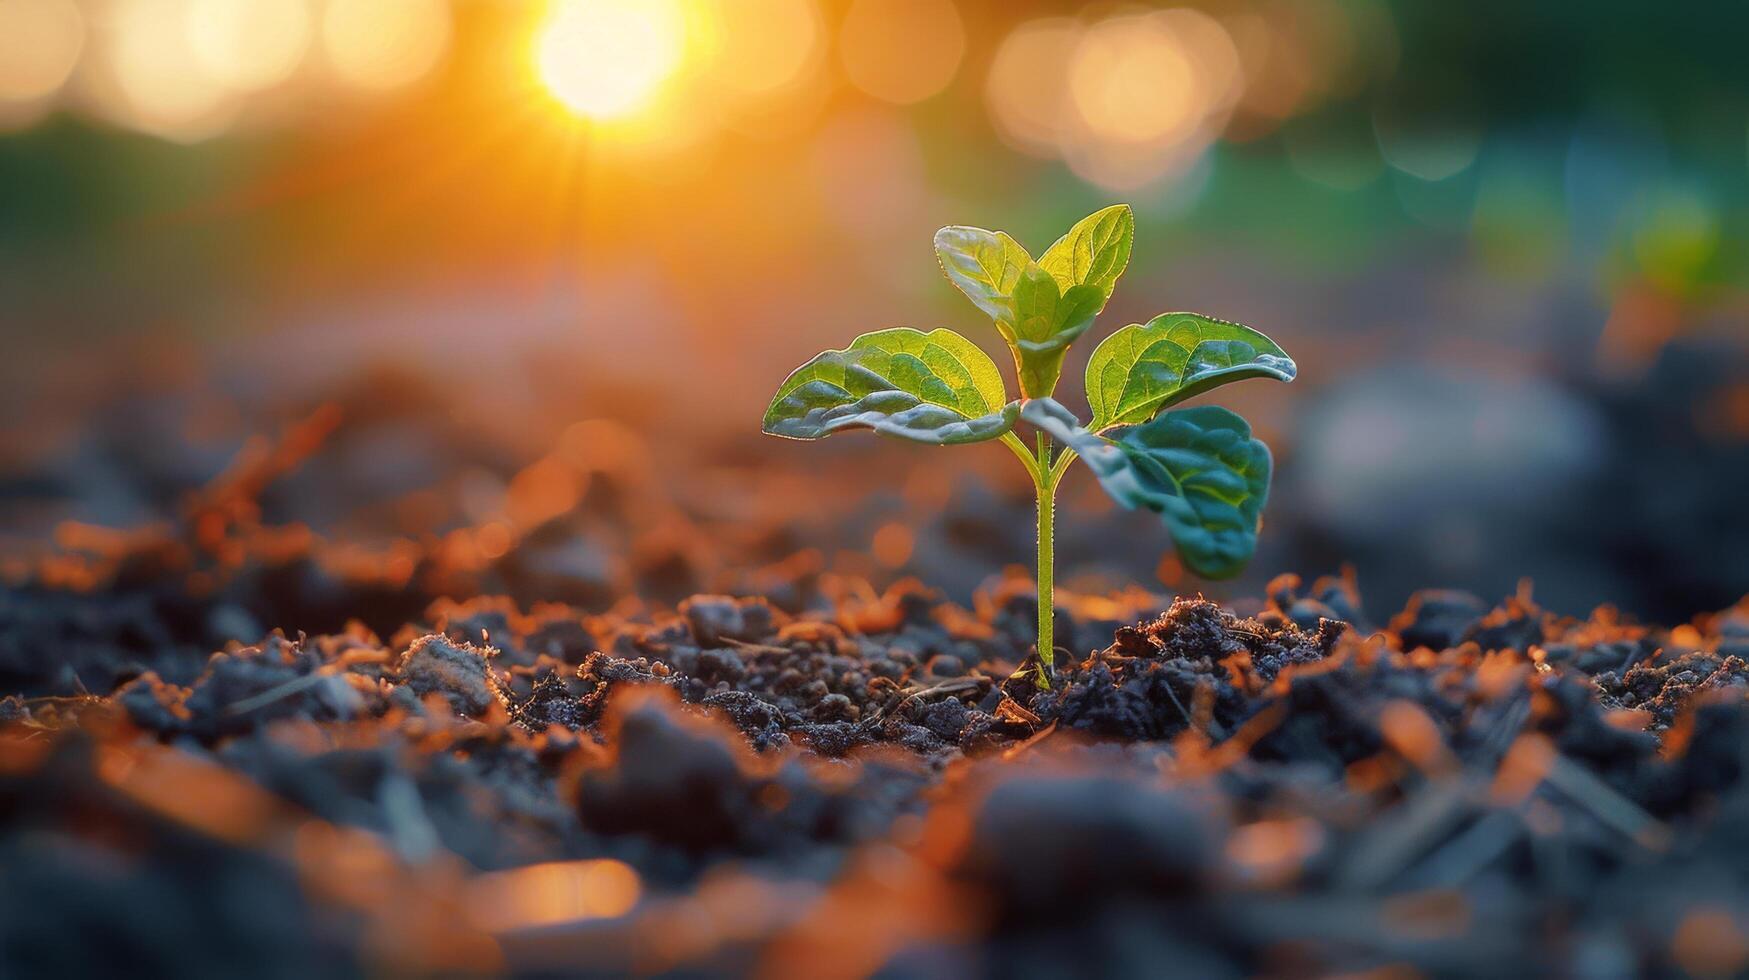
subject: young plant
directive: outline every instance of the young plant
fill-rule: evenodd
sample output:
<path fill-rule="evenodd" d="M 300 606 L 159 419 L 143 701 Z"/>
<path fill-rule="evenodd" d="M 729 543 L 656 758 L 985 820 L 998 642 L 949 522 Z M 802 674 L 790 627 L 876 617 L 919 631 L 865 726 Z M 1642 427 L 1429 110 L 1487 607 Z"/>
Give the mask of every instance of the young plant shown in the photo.
<path fill-rule="evenodd" d="M 1129 206 L 1117 204 L 1084 218 L 1036 260 L 1008 234 L 961 226 L 943 227 L 933 239 L 942 271 L 993 322 L 1013 354 L 1021 398 L 1010 400 L 998 368 L 981 349 L 952 330 L 899 327 L 863 334 L 842 350 L 826 350 L 793 372 L 779 388 L 763 419 L 765 433 L 807 441 L 857 427 L 936 446 L 999 440 L 1019 458 L 1033 480 L 1037 499 L 1038 683 L 1048 688 L 1055 657 L 1053 638 L 1053 527 L 1055 491 L 1074 459 L 1084 459 L 1107 492 L 1125 508 L 1145 507 L 1161 516 L 1185 566 L 1206 578 L 1236 575 L 1252 556 L 1270 481 L 1272 456 L 1242 418 L 1224 407 L 1168 408 L 1231 381 L 1257 377 L 1293 381 L 1297 366 L 1275 342 L 1250 327 L 1191 313 L 1168 313 L 1116 330 L 1093 350 L 1084 379 L 1092 420 L 1086 425 L 1053 397 L 1068 346 L 1086 331 L 1106 304 L 1130 257 L 1135 222 Z M 1015 431 L 1022 420 L 1037 430 L 1030 446 Z"/>

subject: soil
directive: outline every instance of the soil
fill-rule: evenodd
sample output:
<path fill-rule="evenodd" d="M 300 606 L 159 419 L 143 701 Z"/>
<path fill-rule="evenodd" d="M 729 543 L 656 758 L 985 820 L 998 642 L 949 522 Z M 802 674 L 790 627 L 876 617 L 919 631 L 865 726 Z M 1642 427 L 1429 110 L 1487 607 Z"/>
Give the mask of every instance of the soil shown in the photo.
<path fill-rule="evenodd" d="M 0 591 L 0 864 L 0 976 L 214 976 L 748 974 L 765 976 L 1104 975 L 1728 975 L 1749 968 L 1749 780 L 1749 602 L 1671 629 L 1634 623 L 1606 606 L 1580 621 L 1540 609 L 1528 587 L 1495 606 L 1465 593 L 1421 592 L 1397 615 L 1372 618 L 1350 580 L 1278 578 L 1246 616 L 1197 597 L 1065 596 L 1056 684 L 1041 690 L 1024 670 L 1034 609 L 1024 576 L 1001 578 L 965 609 L 919 583 L 826 582 L 804 562 L 769 572 L 765 594 L 623 604 L 606 612 L 487 596 L 453 602 L 417 584 L 452 580 L 440 551 L 417 556 L 421 574 L 388 585 L 378 566 L 338 561 L 333 544 L 264 529 L 246 509 L 262 480 L 245 473 L 193 503 L 181 525 L 81 542 Z M 318 636 L 259 630 L 258 616 L 351 608 L 360 616 Z"/>
<path fill-rule="evenodd" d="M 456 524 L 414 491 L 360 519 L 376 536 L 269 521 L 294 496 L 308 515 L 371 496 L 378 470 L 475 472 L 497 443 L 431 430 L 443 412 L 374 421 L 368 411 L 417 402 L 379 378 L 344 402 L 348 428 L 326 409 L 249 448 L 218 477 L 187 497 L 175 489 L 199 461 L 136 452 L 113 475 L 141 499 L 167 498 L 175 518 L 122 531 L 62 523 L 52 550 L 0 549 L 0 978 L 111 975 L 197 977 L 746 975 L 767 976 L 1731 976 L 1749 971 L 1749 600 L 1683 624 L 1649 625 L 1605 605 L 1578 619 L 1542 608 L 1529 584 L 1503 598 L 1427 589 L 1397 611 L 1367 608 L 1352 576 L 1278 577 L 1258 597 L 1225 602 L 1065 583 L 1059 593 L 1056 683 L 1041 690 L 1026 669 L 1037 612 L 1024 569 L 993 576 L 964 605 L 924 583 L 844 570 L 863 556 L 821 556 L 778 467 L 725 500 L 720 480 L 680 507 L 625 429 L 591 423 L 503 483 L 503 515 Z M 912 523 L 919 563 L 944 568 L 938 543 L 980 570 L 1027 549 L 1025 502 L 908 484 L 932 516 Z M 809 498 L 826 523 L 891 519 L 848 491 Z M 874 481 L 846 456 L 830 466 L 852 488 Z M 1063 541 L 1061 550 L 1096 548 L 1112 526 Z M 296 471 L 318 451 L 352 460 Z"/>

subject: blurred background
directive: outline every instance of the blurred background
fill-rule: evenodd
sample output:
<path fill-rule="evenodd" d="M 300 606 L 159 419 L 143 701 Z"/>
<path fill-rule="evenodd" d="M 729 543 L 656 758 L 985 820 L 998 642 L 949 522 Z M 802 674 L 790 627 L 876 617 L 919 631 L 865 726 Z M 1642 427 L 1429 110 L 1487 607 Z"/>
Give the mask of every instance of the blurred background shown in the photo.
<path fill-rule="evenodd" d="M 1277 478 L 1256 562 L 1236 583 L 1188 578 L 1152 517 L 1115 512 L 1085 474 L 1070 477 L 1059 512 L 1059 567 L 1071 590 L 1255 595 L 1281 571 L 1314 577 L 1351 565 L 1374 616 L 1387 616 L 1416 588 L 1448 585 L 1497 599 L 1529 575 L 1541 602 L 1575 614 L 1607 601 L 1639 615 L 1678 620 L 1749 593 L 1749 73 L 1740 51 L 1749 12 L 1633 2 L 1242 0 L 1173 4 L 958 0 L 0 0 L 0 568 L 11 581 L 41 580 L 43 555 L 113 550 L 119 532 L 199 520 L 198 489 L 242 472 L 262 483 L 249 523 L 329 571 L 420 596 L 488 590 L 592 606 L 718 589 L 783 596 L 916 575 L 962 600 L 1031 551 L 1029 486 L 1006 452 L 991 445 L 935 450 L 853 434 L 810 445 L 760 438 L 759 417 L 778 381 L 813 353 L 886 325 L 953 326 L 1010 366 L 996 332 L 937 272 L 930 234 L 950 222 L 1008 230 L 1037 254 L 1077 217 L 1113 201 L 1135 206 L 1139 230 L 1128 275 L 1065 374 L 1064 400 L 1081 410 L 1080 364 L 1104 332 L 1165 310 L 1190 309 L 1258 326 L 1300 360 L 1296 385 L 1251 382 L 1219 392 L 1276 448 Z M 348 600 L 255 612 L 270 627 L 333 629 Z"/>

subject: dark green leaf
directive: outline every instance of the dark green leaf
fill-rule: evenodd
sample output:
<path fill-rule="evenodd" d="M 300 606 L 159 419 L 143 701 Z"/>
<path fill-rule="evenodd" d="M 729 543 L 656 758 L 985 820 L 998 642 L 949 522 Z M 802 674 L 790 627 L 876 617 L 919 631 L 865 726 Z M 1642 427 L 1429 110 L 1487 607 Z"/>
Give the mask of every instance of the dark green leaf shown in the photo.
<path fill-rule="evenodd" d="M 1262 377 L 1292 382 L 1298 370 L 1292 359 L 1267 336 L 1249 327 L 1192 313 L 1164 313 L 1144 325 L 1131 324 L 1113 333 L 1094 350 L 1086 371 L 1086 392 L 1093 415 L 1092 429 L 1098 431 L 1112 426 L 1146 421 L 1162 409 L 1220 385 L 1247 378 Z"/>
<path fill-rule="evenodd" d="M 1252 437 L 1249 425 L 1232 411 L 1212 405 L 1165 412 L 1150 422 L 1118 430 L 1113 439 L 1087 431 L 1069 411 L 1050 398 L 1025 401 L 1021 417 L 1080 454 L 1112 497 L 1128 508 L 1144 507 L 1161 515 L 1186 567 L 1209 579 L 1235 576 L 1251 558 L 1270 483 L 1271 459 L 1267 446 Z"/>
<path fill-rule="evenodd" d="M 792 373 L 779 389 L 765 415 L 763 427 L 768 434 L 798 439 L 817 439 L 844 429 L 863 428 L 919 442 L 949 444 L 977 442 L 997 438 L 1013 428 L 1019 403 L 1008 401 L 999 370 L 986 354 L 964 337 L 943 328 L 926 333 L 904 326 L 859 336 L 846 350 L 823 352 Z"/>

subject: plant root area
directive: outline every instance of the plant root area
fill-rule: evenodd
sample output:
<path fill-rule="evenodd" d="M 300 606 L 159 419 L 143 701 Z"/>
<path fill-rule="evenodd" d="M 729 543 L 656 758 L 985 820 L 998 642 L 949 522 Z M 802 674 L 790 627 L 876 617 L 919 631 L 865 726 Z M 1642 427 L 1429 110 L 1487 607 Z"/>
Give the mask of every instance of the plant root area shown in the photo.
<path fill-rule="evenodd" d="M 1022 674 L 1035 613 L 1026 579 L 1012 575 L 967 609 L 914 582 L 801 601 L 804 574 L 772 578 L 771 597 L 700 596 L 604 613 L 490 597 L 430 601 L 382 636 L 358 621 L 331 632 L 202 645 L 218 620 L 293 600 L 399 608 L 314 543 L 232 538 L 198 515 L 186 528 L 88 542 L 0 594 L 0 835 L 0 976 L 591 976 L 595 975 L 940 976 L 1576 975 L 1733 975 L 1749 967 L 1745 881 L 1749 873 L 1749 603 L 1669 629 L 1633 623 L 1605 608 L 1580 621 L 1541 610 L 1527 589 L 1494 607 L 1463 593 L 1424 592 L 1388 620 L 1373 621 L 1350 582 L 1279 577 L 1247 617 L 1193 596 L 1154 609 L 1133 597 L 1068 597 L 1059 613 L 1060 666 L 1050 690 Z"/>

